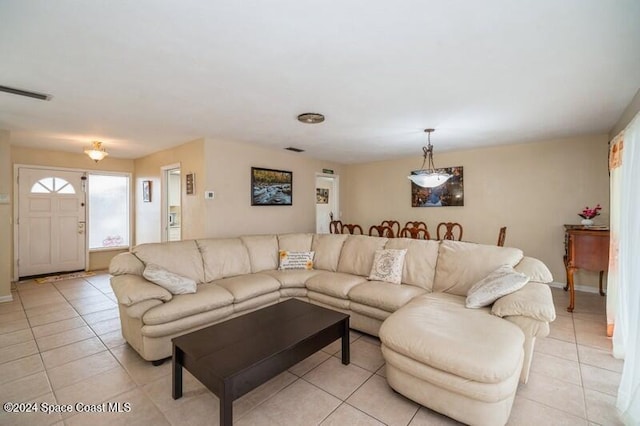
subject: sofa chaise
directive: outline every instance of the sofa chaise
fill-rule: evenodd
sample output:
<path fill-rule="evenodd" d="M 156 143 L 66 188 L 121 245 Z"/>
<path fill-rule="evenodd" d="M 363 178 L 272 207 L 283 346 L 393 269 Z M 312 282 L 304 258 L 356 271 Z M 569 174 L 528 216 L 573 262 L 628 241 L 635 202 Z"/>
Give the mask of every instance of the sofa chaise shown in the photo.
<path fill-rule="evenodd" d="M 389 385 L 400 393 L 428 407 L 468 424 L 506 424 L 519 381 L 526 384 L 536 337 L 546 337 L 555 312 L 550 290 L 546 284 L 552 280 L 549 270 L 540 260 L 524 256 L 520 249 L 453 241 L 416 240 L 333 234 L 244 235 L 237 238 L 202 239 L 165 243 L 143 244 L 115 257 L 110 264 L 111 284 L 117 299 L 124 338 L 145 360 L 156 361 L 172 356 L 171 338 L 293 297 L 350 314 L 350 328 L 380 337 Z M 502 297 L 486 307 L 471 310 L 465 306 L 467 294 L 473 285 L 505 265 L 526 276 L 528 282 L 518 290 Z M 151 264 L 198 283 L 195 293 L 175 294 L 147 280 L 143 274 Z M 368 278 L 381 250 L 403 253 L 401 276 L 398 284 Z M 305 253 L 314 252 L 312 269 L 279 270 L 282 253 Z"/>

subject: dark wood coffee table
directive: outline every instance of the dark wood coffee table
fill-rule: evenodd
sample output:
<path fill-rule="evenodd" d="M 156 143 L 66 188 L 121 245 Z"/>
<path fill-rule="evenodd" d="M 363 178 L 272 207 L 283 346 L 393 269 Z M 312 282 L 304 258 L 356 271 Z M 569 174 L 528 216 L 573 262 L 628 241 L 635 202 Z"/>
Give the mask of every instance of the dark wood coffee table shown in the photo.
<path fill-rule="evenodd" d="M 175 400 L 182 396 L 182 368 L 184 367 L 220 399 L 220 425 L 232 425 L 232 402 L 238 398 L 336 340 L 342 337 L 342 364 L 350 363 L 349 332 L 349 315 L 297 300 L 291 299 L 173 339 L 172 395 Z"/>

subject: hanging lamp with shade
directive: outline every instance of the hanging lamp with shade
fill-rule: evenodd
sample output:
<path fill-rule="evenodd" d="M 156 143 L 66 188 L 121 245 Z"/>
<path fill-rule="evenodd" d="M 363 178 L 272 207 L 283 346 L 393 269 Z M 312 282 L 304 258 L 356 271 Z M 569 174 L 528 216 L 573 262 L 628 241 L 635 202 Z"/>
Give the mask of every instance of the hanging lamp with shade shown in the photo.
<path fill-rule="evenodd" d="M 102 146 L 102 142 L 97 141 L 93 141 L 91 147 L 85 148 L 84 153 L 86 154 L 93 160 L 97 163 L 103 159 L 109 154 L 105 151 L 107 150 Z"/>
<path fill-rule="evenodd" d="M 448 181 L 453 176 L 443 171 L 439 171 L 435 168 L 433 160 L 433 147 L 430 140 L 430 135 L 436 130 L 432 128 L 424 129 L 428 136 L 428 144 L 423 147 L 423 162 L 420 170 L 412 172 L 407 178 L 420 187 L 431 188 L 436 187 L 441 185 Z M 428 167 L 425 169 L 425 164 Z"/>

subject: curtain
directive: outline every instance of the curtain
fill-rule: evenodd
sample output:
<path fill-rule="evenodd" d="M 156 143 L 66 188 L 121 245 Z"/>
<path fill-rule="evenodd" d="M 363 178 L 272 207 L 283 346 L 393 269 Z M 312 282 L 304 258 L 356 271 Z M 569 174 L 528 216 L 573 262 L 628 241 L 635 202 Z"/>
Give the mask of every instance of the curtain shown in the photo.
<path fill-rule="evenodd" d="M 617 229 L 617 261 L 616 268 L 618 281 L 615 308 L 615 325 L 613 337 L 614 356 L 625 358 L 620 385 L 618 390 L 617 407 L 625 424 L 630 425 L 640 425 L 640 224 L 640 114 L 638 114 L 624 131 L 624 151 L 620 168 L 619 199 L 619 229 Z"/>
<path fill-rule="evenodd" d="M 609 262 L 607 282 L 607 297 L 606 301 L 607 325 L 607 336 L 611 337 L 613 333 L 616 312 L 617 292 L 619 280 L 618 263 L 620 215 L 621 209 L 620 203 L 621 181 L 622 152 L 624 146 L 623 131 L 610 143 L 609 158 L 610 186 L 610 239 Z"/>

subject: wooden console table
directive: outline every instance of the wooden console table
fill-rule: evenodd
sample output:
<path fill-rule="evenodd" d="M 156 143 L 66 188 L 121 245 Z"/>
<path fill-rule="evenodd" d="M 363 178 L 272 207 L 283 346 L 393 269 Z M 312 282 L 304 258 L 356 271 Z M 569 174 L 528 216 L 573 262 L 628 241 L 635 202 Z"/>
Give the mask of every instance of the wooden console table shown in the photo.
<path fill-rule="evenodd" d="M 603 272 L 608 270 L 609 250 L 609 229 L 605 227 L 588 227 L 580 225 L 564 225 L 565 229 L 565 251 L 564 262 L 566 268 L 567 284 L 564 291 L 569 290 L 570 296 L 570 301 L 567 311 L 572 313 L 575 305 L 574 272 L 578 269 L 582 269 L 599 272 L 599 289 L 600 295 L 604 296 L 603 285 Z"/>

